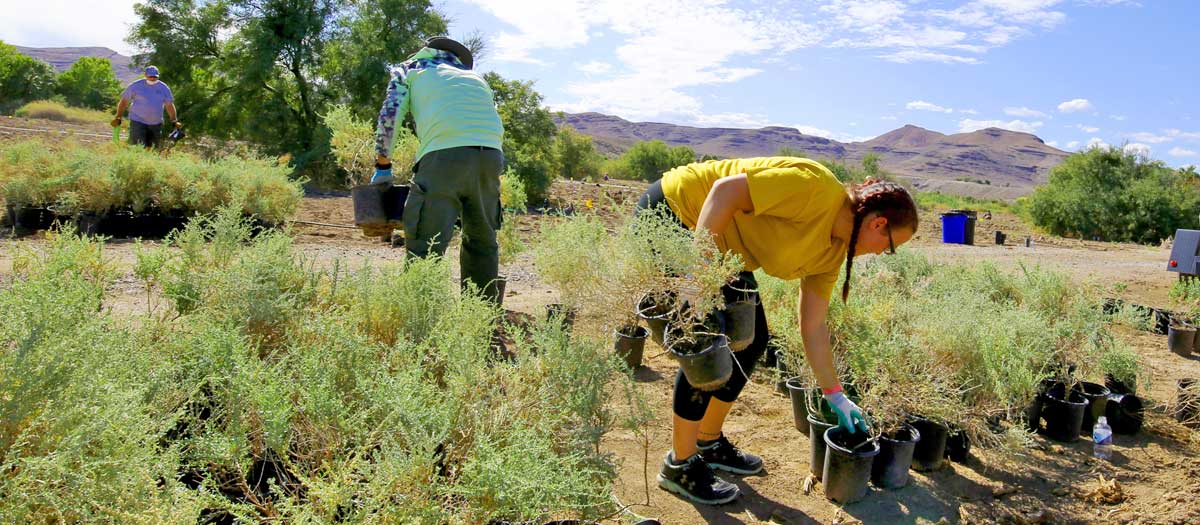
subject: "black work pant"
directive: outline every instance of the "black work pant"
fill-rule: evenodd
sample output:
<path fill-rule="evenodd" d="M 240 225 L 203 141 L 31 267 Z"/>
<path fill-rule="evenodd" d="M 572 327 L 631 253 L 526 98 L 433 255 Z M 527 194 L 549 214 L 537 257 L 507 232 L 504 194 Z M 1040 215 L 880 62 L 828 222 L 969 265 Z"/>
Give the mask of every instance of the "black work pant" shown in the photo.
<path fill-rule="evenodd" d="M 161 132 L 162 124 L 151 125 L 142 123 L 131 119 L 130 122 L 128 143 L 131 145 L 142 145 L 147 148 L 154 148 L 158 147 L 161 141 Z"/>

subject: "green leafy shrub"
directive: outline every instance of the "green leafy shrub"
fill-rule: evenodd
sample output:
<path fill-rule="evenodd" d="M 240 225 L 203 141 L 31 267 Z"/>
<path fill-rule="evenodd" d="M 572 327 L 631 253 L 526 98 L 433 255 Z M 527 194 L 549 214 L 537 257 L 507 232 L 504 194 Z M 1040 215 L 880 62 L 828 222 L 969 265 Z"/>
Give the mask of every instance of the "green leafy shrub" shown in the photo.
<path fill-rule="evenodd" d="M 1176 229 L 1196 226 L 1196 211 L 1200 206 L 1200 182 L 1188 172 L 1171 169 L 1160 161 L 1153 161 L 1114 146 L 1093 148 L 1073 155 L 1051 170 L 1048 183 L 1038 187 L 1028 199 L 1028 213 L 1036 225 L 1055 235 L 1104 240 L 1156 244 L 1175 233 Z"/>
<path fill-rule="evenodd" d="M 696 161 L 695 151 L 686 146 L 669 147 L 665 142 L 658 140 L 638 142 L 632 146 L 617 160 L 609 164 L 609 175 L 616 178 L 648 181 L 652 182 L 661 178 L 663 173 L 673 168 L 691 163 Z"/>
<path fill-rule="evenodd" d="M 103 110 L 116 105 L 122 89 L 109 60 L 105 58 L 84 56 L 78 59 L 64 72 L 57 77 L 57 92 L 65 98 L 69 105 L 96 110 Z"/>
<path fill-rule="evenodd" d="M 371 121 L 355 117 L 349 105 L 336 105 L 331 107 L 324 117 L 324 123 L 331 130 L 330 146 L 338 167 L 345 171 L 352 186 L 366 184 L 373 174 L 376 159 L 375 142 L 375 128 Z M 393 166 L 393 174 L 397 184 L 407 183 L 412 177 L 412 168 L 419 145 L 419 140 L 406 127 L 398 126 L 395 132 L 390 159 Z"/>

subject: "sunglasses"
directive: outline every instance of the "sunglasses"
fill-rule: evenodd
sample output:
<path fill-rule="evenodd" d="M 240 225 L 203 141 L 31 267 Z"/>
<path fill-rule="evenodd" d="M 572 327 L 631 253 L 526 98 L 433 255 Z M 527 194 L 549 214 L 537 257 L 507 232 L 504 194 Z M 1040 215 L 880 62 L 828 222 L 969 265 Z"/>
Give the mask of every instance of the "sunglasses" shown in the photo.
<path fill-rule="evenodd" d="M 889 242 L 887 254 L 892 255 L 896 255 L 896 250 L 893 239 L 891 226 L 888 223 L 887 228 L 888 242 Z"/>

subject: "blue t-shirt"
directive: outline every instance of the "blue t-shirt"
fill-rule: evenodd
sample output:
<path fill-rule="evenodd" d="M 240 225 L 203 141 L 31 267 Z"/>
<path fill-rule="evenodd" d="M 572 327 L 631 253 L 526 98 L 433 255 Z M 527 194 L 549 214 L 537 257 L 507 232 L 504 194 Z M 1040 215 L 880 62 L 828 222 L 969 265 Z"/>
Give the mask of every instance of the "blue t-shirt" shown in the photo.
<path fill-rule="evenodd" d="M 171 91 L 167 85 L 161 81 L 151 86 L 144 78 L 133 82 L 122 93 L 121 98 L 130 100 L 129 118 L 134 121 L 149 125 L 155 125 L 162 124 L 164 105 L 174 101 Z"/>

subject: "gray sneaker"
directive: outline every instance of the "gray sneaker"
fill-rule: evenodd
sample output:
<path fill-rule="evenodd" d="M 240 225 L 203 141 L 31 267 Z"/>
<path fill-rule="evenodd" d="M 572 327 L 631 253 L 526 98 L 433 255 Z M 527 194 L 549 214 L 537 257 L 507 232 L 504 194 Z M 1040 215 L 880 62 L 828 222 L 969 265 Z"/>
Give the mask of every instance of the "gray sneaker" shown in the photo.
<path fill-rule="evenodd" d="M 733 484 L 716 477 L 711 469 L 697 453 L 681 464 L 674 464 L 673 452 L 669 452 L 665 458 L 662 468 L 657 478 L 660 488 L 679 495 L 692 502 L 710 505 L 718 505 L 731 502 L 741 494 L 739 488 Z"/>

